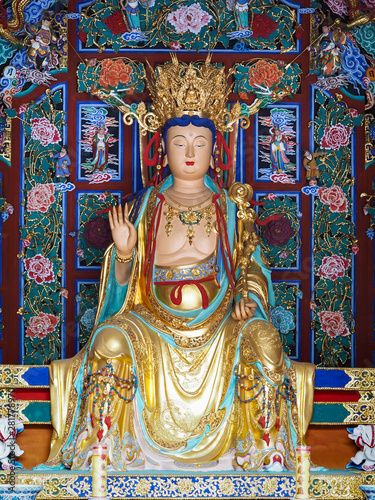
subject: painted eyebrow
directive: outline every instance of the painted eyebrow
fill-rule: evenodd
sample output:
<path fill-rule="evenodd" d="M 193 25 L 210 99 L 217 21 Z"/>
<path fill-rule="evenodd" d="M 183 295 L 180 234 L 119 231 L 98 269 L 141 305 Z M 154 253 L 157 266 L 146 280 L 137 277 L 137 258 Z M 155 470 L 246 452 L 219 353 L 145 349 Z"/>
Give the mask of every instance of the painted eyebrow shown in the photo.
<path fill-rule="evenodd" d="M 173 135 L 172 140 L 179 137 L 186 139 L 187 139 L 186 136 L 185 136 L 181 134 L 178 134 L 174 136 Z M 205 136 L 201 135 L 194 137 L 194 140 L 199 138 L 203 138 L 204 139 L 207 141 L 207 138 Z"/>

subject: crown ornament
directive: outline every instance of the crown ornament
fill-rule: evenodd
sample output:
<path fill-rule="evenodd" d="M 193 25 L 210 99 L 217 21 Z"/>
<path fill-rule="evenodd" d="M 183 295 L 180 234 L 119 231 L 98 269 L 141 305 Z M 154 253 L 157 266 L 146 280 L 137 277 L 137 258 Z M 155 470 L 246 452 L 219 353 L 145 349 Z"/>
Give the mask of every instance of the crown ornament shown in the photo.
<path fill-rule="evenodd" d="M 228 83 L 228 77 L 235 71 L 231 68 L 227 73 L 224 67 L 211 63 L 211 54 L 208 55 L 205 61 L 198 61 L 187 63 L 178 60 L 175 54 L 171 54 L 171 61 L 158 66 L 154 70 L 149 63 L 151 77 L 147 82 L 152 102 L 149 112 L 144 102 L 130 106 L 123 101 L 115 90 L 92 89 L 92 93 L 109 104 L 118 108 L 123 114 L 124 124 L 131 125 L 135 119 L 140 127 L 140 135 L 146 135 L 148 131 L 154 133 L 161 128 L 168 119 L 185 115 L 195 115 L 211 119 L 214 123 L 217 130 L 223 133 L 233 131 L 233 124 L 239 120 L 241 128 L 246 128 L 250 125 L 249 112 L 242 114 L 243 110 L 239 102 L 233 104 L 229 110 L 227 104 L 228 98 L 232 88 Z"/>
<path fill-rule="evenodd" d="M 234 118 L 227 108 L 227 102 L 232 86 L 228 84 L 228 77 L 233 73 L 232 69 L 226 74 L 225 68 L 211 63 L 211 55 L 209 54 L 204 62 L 198 61 L 189 64 L 179 61 L 173 53 L 170 62 L 151 70 L 151 77 L 148 86 L 152 100 L 151 110 L 157 117 L 159 124 L 163 125 L 168 119 L 185 115 L 195 115 L 211 119 L 219 131 L 223 132 L 227 131 L 233 126 Z M 239 110 L 235 109 L 237 115 Z"/>

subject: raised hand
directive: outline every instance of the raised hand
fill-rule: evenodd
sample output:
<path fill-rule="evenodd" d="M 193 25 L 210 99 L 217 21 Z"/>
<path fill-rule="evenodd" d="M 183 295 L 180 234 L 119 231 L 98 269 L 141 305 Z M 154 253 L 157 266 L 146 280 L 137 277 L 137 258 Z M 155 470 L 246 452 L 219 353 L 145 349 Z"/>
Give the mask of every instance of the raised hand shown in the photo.
<path fill-rule="evenodd" d="M 129 221 L 127 204 L 125 206 L 125 210 L 123 211 L 120 203 L 117 208 L 113 206 L 113 210 L 109 212 L 109 222 L 112 234 L 112 237 L 118 254 L 123 257 L 129 256 L 135 247 L 137 240 L 137 233 L 133 224 Z"/>
<path fill-rule="evenodd" d="M 251 319 L 255 315 L 257 304 L 253 299 L 247 299 L 246 304 L 244 298 L 241 298 L 239 302 L 235 302 L 234 309 L 232 313 L 232 317 L 238 321 Z"/>

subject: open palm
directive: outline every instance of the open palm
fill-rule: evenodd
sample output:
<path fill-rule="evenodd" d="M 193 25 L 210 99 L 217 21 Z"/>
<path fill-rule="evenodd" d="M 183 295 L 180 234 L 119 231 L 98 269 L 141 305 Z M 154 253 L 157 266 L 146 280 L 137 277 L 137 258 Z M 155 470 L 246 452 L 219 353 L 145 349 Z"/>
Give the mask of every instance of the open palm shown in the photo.
<path fill-rule="evenodd" d="M 112 212 L 109 212 L 109 222 L 112 234 L 112 237 L 118 253 L 121 256 L 128 256 L 133 250 L 137 241 L 137 233 L 133 224 L 129 221 L 127 204 L 125 208 L 124 213 L 120 203 L 117 208 L 114 206 Z"/>

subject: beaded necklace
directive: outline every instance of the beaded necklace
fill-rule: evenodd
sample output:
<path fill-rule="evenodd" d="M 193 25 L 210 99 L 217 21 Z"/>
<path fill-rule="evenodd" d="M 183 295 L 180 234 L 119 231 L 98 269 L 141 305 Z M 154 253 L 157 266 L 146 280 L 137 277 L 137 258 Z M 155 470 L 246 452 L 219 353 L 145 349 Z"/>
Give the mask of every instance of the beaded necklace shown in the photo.
<path fill-rule="evenodd" d="M 208 206 L 201 208 L 206 202 L 213 198 L 213 193 L 211 192 L 208 198 L 207 198 L 198 204 L 191 206 L 187 206 L 180 203 L 173 199 L 173 198 L 167 191 L 164 195 L 173 203 L 177 205 L 177 208 L 166 202 L 167 210 L 164 214 L 167 221 L 165 228 L 166 233 L 168 237 L 171 235 L 173 228 L 173 219 L 176 215 L 180 219 L 181 223 L 188 226 L 187 231 L 187 238 L 190 245 L 192 245 L 192 241 L 195 235 L 194 225 L 199 225 L 202 219 L 205 219 L 207 222 L 204 227 L 208 237 L 210 236 L 213 228 L 211 221 L 213 216 L 215 213 L 215 207 L 212 201 Z M 180 208 L 185 208 L 185 210 L 180 210 Z M 201 210 L 192 210 L 196 208 Z"/>

